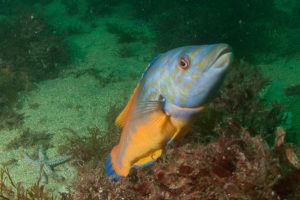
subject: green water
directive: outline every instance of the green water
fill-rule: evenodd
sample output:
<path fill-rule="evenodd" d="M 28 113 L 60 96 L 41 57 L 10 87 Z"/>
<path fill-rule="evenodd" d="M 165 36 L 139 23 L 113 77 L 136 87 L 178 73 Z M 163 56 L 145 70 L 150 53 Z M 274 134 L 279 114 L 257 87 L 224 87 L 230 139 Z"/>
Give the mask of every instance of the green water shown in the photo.
<path fill-rule="evenodd" d="M 234 51 L 236 66 L 242 66 L 237 63 L 247 63 L 248 68 L 243 72 L 246 78 L 256 66 L 260 69 L 261 76 L 270 78 L 256 94 L 250 94 L 251 98 L 242 98 L 240 105 L 253 103 L 251 108 L 259 110 L 258 117 L 261 112 L 271 110 L 273 103 L 277 102 L 281 104 L 280 116 L 286 119 L 276 123 L 271 118 L 256 123 L 265 123 L 264 127 L 259 125 L 255 126 L 251 122 L 241 118 L 241 113 L 246 116 L 248 112 L 235 112 L 229 117 L 236 118 L 245 128 L 262 127 L 262 131 L 253 130 L 253 135 L 259 134 L 267 138 L 268 144 L 273 144 L 274 134 L 266 131 L 282 126 L 287 130 L 286 142 L 292 143 L 297 147 L 300 141 L 300 13 L 300 0 L 231 0 L 227 1 L 221 0 L 168 0 L 164 1 L 154 0 L 34 0 L 5 0 L 0 2 L 0 165 L 8 168 L 14 180 L 22 182 L 26 188 L 35 183 L 37 177 L 33 168 L 20 158 L 24 150 L 37 159 L 37 154 L 40 143 L 46 148 L 49 157 L 70 153 L 70 147 L 67 152 L 61 149 L 68 144 L 67 137 L 87 137 L 88 127 L 93 128 L 97 127 L 98 138 L 109 132 L 119 132 L 113 124 L 116 117 L 126 104 L 148 63 L 159 54 L 180 46 L 219 43 L 228 43 Z M 55 193 L 65 191 L 76 176 L 76 167 L 66 164 L 58 167 L 66 179 L 64 183 L 51 178 L 47 187 Z M 219 109 L 205 115 L 204 119 L 210 123 L 202 133 L 206 135 L 212 132 L 214 128 L 229 111 Z M 196 127 L 197 131 L 206 124 L 202 121 Z M 266 105 L 264 108 L 257 106 L 257 102 Z M 242 82 L 232 82 L 238 86 Z M 276 127 L 267 127 L 271 125 L 276 124 Z"/>

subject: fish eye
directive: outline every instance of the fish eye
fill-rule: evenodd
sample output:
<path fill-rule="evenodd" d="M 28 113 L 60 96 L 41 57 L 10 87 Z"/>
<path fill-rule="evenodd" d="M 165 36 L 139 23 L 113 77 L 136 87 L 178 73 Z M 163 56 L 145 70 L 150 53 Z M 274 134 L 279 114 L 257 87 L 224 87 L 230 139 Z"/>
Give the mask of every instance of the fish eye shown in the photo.
<path fill-rule="evenodd" d="M 184 70 L 185 70 L 189 67 L 190 63 L 190 62 L 187 56 L 185 55 L 181 56 L 178 58 L 178 64 L 179 68 L 183 69 Z"/>

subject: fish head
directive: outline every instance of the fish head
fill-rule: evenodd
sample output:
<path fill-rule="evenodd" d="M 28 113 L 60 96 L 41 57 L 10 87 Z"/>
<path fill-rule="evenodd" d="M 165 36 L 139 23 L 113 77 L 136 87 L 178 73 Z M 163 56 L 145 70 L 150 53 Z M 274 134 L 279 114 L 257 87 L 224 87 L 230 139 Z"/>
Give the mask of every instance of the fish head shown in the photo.
<path fill-rule="evenodd" d="M 166 102 L 184 108 L 200 107 L 212 101 L 216 95 L 222 84 L 230 66 L 233 61 L 233 53 L 232 49 L 229 45 L 221 43 L 221 44 L 204 45 L 196 46 L 186 46 L 171 50 L 162 55 L 161 61 L 165 63 L 160 70 L 160 91 L 162 96 Z"/>

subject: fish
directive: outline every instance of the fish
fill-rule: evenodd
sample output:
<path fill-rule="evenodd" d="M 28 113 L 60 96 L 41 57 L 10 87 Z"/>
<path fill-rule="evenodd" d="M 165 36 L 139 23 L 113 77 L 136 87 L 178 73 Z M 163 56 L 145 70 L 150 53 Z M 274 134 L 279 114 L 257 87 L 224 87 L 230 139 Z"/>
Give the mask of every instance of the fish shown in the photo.
<path fill-rule="evenodd" d="M 115 124 L 123 129 L 118 144 L 113 147 L 106 160 L 105 167 L 106 174 L 115 182 L 128 175 L 132 168 L 144 167 L 149 165 L 160 157 L 166 145 L 175 140 L 185 135 L 196 118 L 216 96 L 233 61 L 233 50 L 228 44 L 222 43 L 216 44 L 183 46 L 168 51 L 154 58 L 143 72 L 140 80 L 126 106 L 116 119 Z"/>

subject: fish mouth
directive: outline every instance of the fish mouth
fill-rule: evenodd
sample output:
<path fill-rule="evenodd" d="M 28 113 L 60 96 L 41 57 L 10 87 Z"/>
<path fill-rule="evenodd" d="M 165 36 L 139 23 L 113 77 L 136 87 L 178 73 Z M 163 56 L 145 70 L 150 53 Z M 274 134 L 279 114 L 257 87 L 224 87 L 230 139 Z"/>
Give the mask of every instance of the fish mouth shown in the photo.
<path fill-rule="evenodd" d="M 225 69 L 229 67 L 233 60 L 233 54 L 232 50 L 228 45 L 224 45 L 219 51 L 215 59 L 210 66 L 210 68 L 219 69 L 223 68 Z"/>
<path fill-rule="evenodd" d="M 169 104 L 172 104 L 172 107 L 177 109 L 178 110 L 183 110 L 190 111 L 188 110 L 193 111 L 199 111 L 199 112 L 205 109 L 206 105 L 205 104 L 203 105 L 196 106 L 192 107 L 188 107 L 176 105 L 171 103 Z"/>

